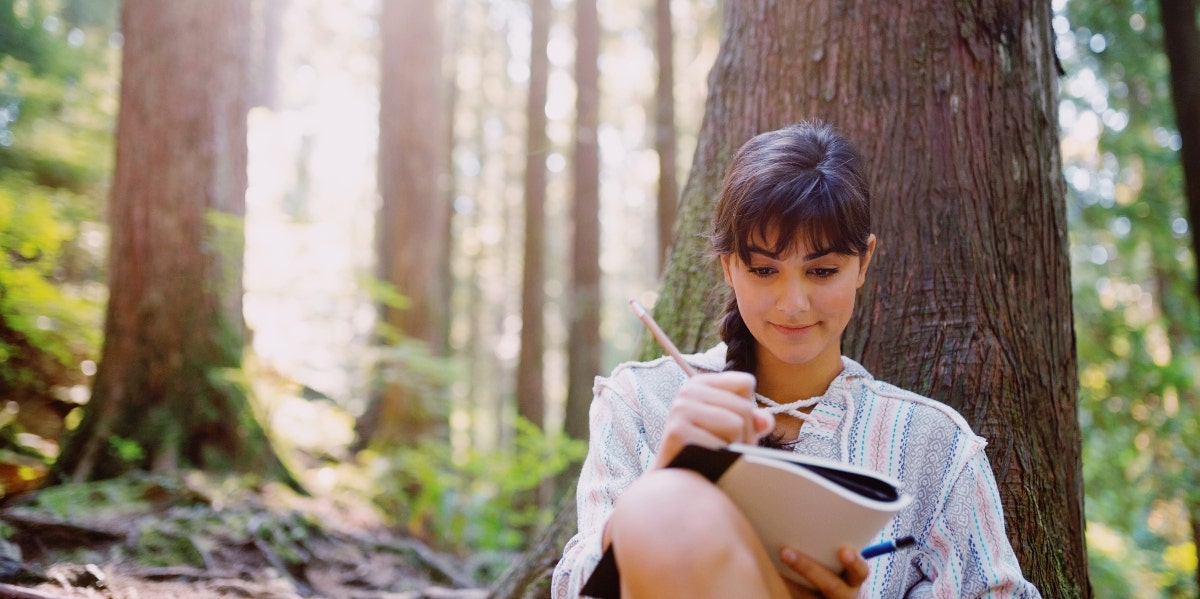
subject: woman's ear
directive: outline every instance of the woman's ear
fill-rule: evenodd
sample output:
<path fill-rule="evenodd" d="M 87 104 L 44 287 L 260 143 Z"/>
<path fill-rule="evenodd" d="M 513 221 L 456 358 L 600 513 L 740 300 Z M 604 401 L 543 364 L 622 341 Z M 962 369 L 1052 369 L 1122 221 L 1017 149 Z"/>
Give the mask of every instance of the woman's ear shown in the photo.
<path fill-rule="evenodd" d="M 875 249 L 876 249 L 877 241 L 875 234 L 870 234 L 867 243 L 867 248 L 865 252 L 859 256 L 860 266 L 858 275 L 857 286 L 860 287 L 864 284 L 867 272 L 872 260 Z"/>
<path fill-rule="evenodd" d="M 731 268 L 730 264 L 731 254 L 723 254 L 719 255 L 726 284 L 732 287 Z"/>

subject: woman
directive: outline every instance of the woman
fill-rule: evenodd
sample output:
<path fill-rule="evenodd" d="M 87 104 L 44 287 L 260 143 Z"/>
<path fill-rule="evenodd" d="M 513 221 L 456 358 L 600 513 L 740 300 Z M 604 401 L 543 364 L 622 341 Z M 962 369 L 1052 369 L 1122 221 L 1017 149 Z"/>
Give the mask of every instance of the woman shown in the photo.
<path fill-rule="evenodd" d="M 736 153 L 730 164 L 715 213 L 711 241 L 732 293 L 719 331 L 724 342 L 706 352 L 684 358 L 701 374 L 688 379 L 670 359 L 620 365 L 609 378 L 597 378 L 590 418 L 591 442 L 578 485 L 579 533 L 569 541 L 553 576 L 554 598 L 575 597 L 607 548 L 615 558 L 623 597 L 787 598 L 792 597 L 1040 597 L 1038 591 L 1024 579 L 1005 532 L 997 488 L 984 451 L 985 444 L 954 410 L 935 401 L 875 380 L 861 365 L 841 355 L 841 340 L 875 251 L 876 239 L 870 229 L 869 194 L 860 154 L 827 124 L 803 123 L 755 136 Z M 688 442 L 713 447 L 752 441 L 869 468 L 899 480 L 914 500 L 882 530 L 877 540 L 913 535 L 916 546 L 865 562 L 851 546 L 839 549 L 843 572 L 833 572 L 789 547 L 764 547 L 738 509 L 713 484 L 689 470 L 663 468 Z M 781 560 L 811 583 L 816 592 L 788 581 L 774 569 L 768 552 L 777 552 Z M 820 514 L 797 514 L 796 519 L 820 519 Z"/>

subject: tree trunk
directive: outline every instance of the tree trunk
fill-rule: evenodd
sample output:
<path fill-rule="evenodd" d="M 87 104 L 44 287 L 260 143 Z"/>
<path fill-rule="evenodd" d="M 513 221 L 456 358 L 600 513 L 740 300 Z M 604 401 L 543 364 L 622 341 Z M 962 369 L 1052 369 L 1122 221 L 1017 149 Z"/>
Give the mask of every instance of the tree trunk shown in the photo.
<path fill-rule="evenodd" d="M 432 355 L 444 352 L 447 311 L 443 287 L 448 279 L 442 258 L 447 244 L 442 180 L 445 175 L 446 118 L 443 111 L 442 34 L 435 0 L 383 0 L 380 13 L 381 53 L 378 177 L 382 202 L 377 225 L 379 277 L 408 299 L 406 307 L 382 306 L 382 321 L 403 338 L 423 342 Z M 358 425 L 359 439 L 374 445 L 411 444 L 434 430 L 438 420 L 419 392 L 387 381 Z"/>
<path fill-rule="evenodd" d="M 1165 50 L 1170 66 L 1171 91 L 1177 126 L 1182 141 L 1181 154 L 1190 224 L 1200 223 L 1200 29 L 1197 25 L 1197 0 L 1160 0 L 1160 4 Z M 1200 256 L 1200 234 L 1192 233 L 1193 256 Z M 1200 277 L 1197 277 L 1197 294 L 1200 295 Z"/>
<path fill-rule="evenodd" d="M 1188 210 L 1188 220 L 1193 226 L 1200 221 L 1200 29 L 1197 25 L 1197 0 L 1160 0 L 1165 53 L 1169 61 L 1172 99 L 1176 123 L 1182 142 L 1180 151 Z M 1200 547 L 1200 501 L 1185 494 L 1184 500 L 1188 510 L 1192 541 L 1195 546 Z M 1200 256 L 1200 235 L 1194 229 L 1191 236 L 1194 257 Z M 1195 581 L 1200 598 L 1200 569 L 1197 569 Z M 1200 296 L 1200 277 L 1197 277 L 1196 293 Z M 1173 335 L 1171 339 L 1183 339 Z"/>
<path fill-rule="evenodd" d="M 543 317 L 545 304 L 545 234 L 546 158 L 550 149 L 546 131 L 547 119 L 545 110 L 549 73 L 548 44 L 551 14 L 550 0 L 531 0 L 532 25 L 529 88 L 527 108 L 527 140 L 524 182 L 524 251 L 521 306 L 522 326 L 516 390 L 518 414 L 540 428 L 544 426 L 544 372 L 543 363 L 545 326 Z"/>
<path fill-rule="evenodd" d="M 252 49 L 251 54 L 252 58 L 251 71 L 253 84 L 250 101 L 253 106 L 261 106 L 274 110 L 278 104 L 278 64 L 280 51 L 283 40 L 283 19 L 287 9 L 287 0 L 255 0 L 251 3 L 253 12 Z"/>
<path fill-rule="evenodd" d="M 567 434 L 575 438 L 586 439 L 588 410 L 592 396 L 592 383 L 600 367 L 599 317 L 601 305 L 599 254 L 599 164 L 598 130 L 599 80 L 598 61 L 600 38 L 600 27 L 595 0 L 576 0 L 576 53 L 575 76 L 577 89 L 575 142 L 573 162 L 574 191 L 571 215 L 574 230 L 570 290 L 566 311 L 568 315 L 568 392 L 565 429 Z"/>
<path fill-rule="evenodd" d="M 185 0 L 133 0 L 122 3 L 121 28 L 125 36 L 116 142 L 116 163 L 110 202 L 109 302 L 106 315 L 104 348 L 86 416 L 56 464 L 61 474 L 77 480 L 109 477 L 130 469 L 172 470 L 183 466 L 263 472 L 287 478 L 248 403 L 248 388 L 238 376 L 244 337 L 242 314 L 242 227 L 247 181 L 246 115 L 248 94 L 249 4 L 238 0 L 198 3 Z"/>
<path fill-rule="evenodd" d="M 678 202 L 675 113 L 674 106 L 674 71 L 673 30 L 670 5 L 672 0 L 655 0 L 655 50 L 658 66 L 658 78 L 655 96 L 655 146 L 659 161 L 659 180 L 657 210 L 659 274 L 664 270 L 672 238 Z"/>
<path fill-rule="evenodd" d="M 1050 10 L 1044 5 L 996 1 L 975 2 L 952 9 L 933 2 L 774 3 L 760 0 L 727 4 L 721 50 L 709 79 L 709 97 L 692 173 L 682 199 L 678 236 L 655 316 L 682 348 L 696 350 L 714 342 L 719 303 L 709 294 L 720 287 L 716 264 L 701 267 L 708 242 L 703 238 L 728 157 L 755 133 L 814 116 L 832 122 L 861 147 L 870 165 L 875 227 L 881 245 L 843 349 L 882 379 L 944 401 L 960 410 L 977 432 L 991 440 L 988 451 L 1004 501 L 1009 535 L 1028 577 L 1048 596 L 1089 596 L 1083 535 L 1080 435 L 1076 412 L 1076 376 L 1063 187 L 1058 146 Z"/>

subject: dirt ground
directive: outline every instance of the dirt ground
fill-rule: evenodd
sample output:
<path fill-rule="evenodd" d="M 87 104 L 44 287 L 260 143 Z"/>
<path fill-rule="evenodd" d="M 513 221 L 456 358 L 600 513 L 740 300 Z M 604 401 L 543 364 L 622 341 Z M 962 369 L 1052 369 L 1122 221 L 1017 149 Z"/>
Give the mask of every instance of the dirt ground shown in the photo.
<path fill-rule="evenodd" d="M 394 532 L 370 506 L 342 499 L 303 497 L 277 486 L 230 489 L 227 483 L 195 479 L 171 479 L 144 477 L 48 490 L 17 504 L 0 508 L 6 541 L 0 541 L 0 599 L 89 598 L 121 599 L 242 597 L 268 599 L 481 599 L 488 596 L 478 560 L 439 553 L 420 541 Z"/>

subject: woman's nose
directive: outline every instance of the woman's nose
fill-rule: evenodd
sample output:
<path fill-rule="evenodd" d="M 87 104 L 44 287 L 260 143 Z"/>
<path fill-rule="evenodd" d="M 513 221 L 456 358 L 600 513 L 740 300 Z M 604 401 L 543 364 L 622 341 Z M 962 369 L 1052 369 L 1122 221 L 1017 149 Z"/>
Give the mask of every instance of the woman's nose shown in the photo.
<path fill-rule="evenodd" d="M 788 315 L 806 312 L 810 307 L 809 291 L 803 280 L 798 280 L 794 279 L 785 282 L 782 286 L 780 294 L 777 298 L 776 303 L 777 310 Z"/>

